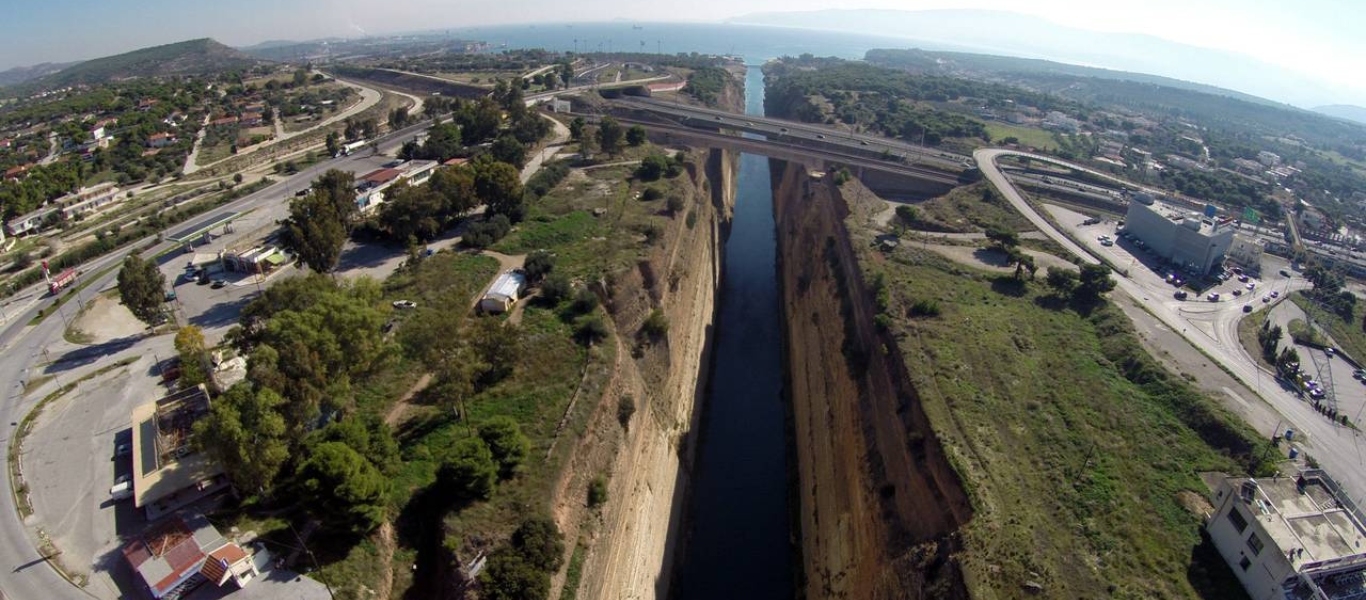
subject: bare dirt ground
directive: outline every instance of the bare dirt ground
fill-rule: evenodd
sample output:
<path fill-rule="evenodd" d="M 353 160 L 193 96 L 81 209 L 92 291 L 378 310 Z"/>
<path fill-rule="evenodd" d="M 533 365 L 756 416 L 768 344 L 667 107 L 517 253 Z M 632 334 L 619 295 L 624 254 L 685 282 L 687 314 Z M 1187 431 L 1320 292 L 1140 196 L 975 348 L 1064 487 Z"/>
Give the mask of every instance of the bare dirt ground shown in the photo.
<path fill-rule="evenodd" d="M 897 352 L 874 330 L 871 304 L 844 223 L 847 210 L 837 187 L 811 182 L 802 169 L 789 165 L 774 196 L 779 234 L 780 274 L 787 331 L 789 384 L 799 476 L 799 520 L 807 598 L 915 598 L 932 591 L 938 598 L 966 598 L 967 591 L 954 565 L 946 560 L 952 550 L 954 533 L 972 515 L 968 500 L 917 399 Z"/>
<path fill-rule="evenodd" d="M 920 246 L 935 252 L 963 265 L 1003 273 L 1013 272 L 1016 268 L 1007 264 L 1005 255 L 998 250 L 965 246 L 938 245 L 929 244 Z M 1033 257 L 1039 269 L 1037 275 L 1043 274 L 1047 268 L 1052 267 L 1075 270 L 1079 269 L 1076 265 L 1048 253 L 1024 248 L 1025 253 Z"/>
<path fill-rule="evenodd" d="M 406 419 L 411 408 L 411 400 L 414 396 L 427 388 L 430 384 L 432 380 L 432 374 L 426 373 L 421 376 L 418 380 L 390 410 L 385 417 L 385 422 L 391 427 L 395 427 Z"/>
<path fill-rule="evenodd" d="M 69 331 L 74 335 L 68 337 L 81 338 L 82 342 L 90 344 L 100 344 L 141 334 L 146 330 L 146 325 L 133 316 L 131 312 L 117 300 L 103 295 L 95 295 L 93 299 L 87 302 L 85 309 L 75 318 Z"/>

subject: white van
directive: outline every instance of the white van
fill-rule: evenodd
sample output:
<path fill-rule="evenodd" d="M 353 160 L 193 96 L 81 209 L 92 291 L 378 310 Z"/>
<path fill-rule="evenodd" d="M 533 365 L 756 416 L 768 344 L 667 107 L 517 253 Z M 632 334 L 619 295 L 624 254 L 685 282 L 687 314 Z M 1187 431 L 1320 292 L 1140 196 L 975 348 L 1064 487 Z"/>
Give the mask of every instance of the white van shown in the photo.
<path fill-rule="evenodd" d="M 116 480 L 115 485 L 110 488 L 110 492 L 111 500 L 120 501 L 132 497 L 133 493 L 132 484 L 125 475 Z"/>

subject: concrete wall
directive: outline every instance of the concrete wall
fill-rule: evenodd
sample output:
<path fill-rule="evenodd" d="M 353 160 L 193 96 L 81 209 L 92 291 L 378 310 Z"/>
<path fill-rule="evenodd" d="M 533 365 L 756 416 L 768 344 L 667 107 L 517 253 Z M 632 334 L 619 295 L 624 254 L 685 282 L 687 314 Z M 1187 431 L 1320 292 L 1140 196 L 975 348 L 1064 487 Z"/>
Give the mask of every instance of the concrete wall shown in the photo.
<path fill-rule="evenodd" d="M 1282 582 L 1295 574 L 1287 558 L 1273 542 L 1271 537 L 1259 524 L 1252 511 L 1238 496 L 1237 491 L 1226 483 L 1221 485 L 1216 502 L 1217 510 L 1205 526 L 1214 544 L 1253 600 L 1283 599 Z M 1231 511 L 1239 511 L 1248 524 L 1240 533 L 1228 516 Z M 1247 541 L 1254 533 L 1263 541 L 1263 549 L 1255 555 Z M 1246 569 L 1240 565 L 1244 558 L 1250 561 Z"/>

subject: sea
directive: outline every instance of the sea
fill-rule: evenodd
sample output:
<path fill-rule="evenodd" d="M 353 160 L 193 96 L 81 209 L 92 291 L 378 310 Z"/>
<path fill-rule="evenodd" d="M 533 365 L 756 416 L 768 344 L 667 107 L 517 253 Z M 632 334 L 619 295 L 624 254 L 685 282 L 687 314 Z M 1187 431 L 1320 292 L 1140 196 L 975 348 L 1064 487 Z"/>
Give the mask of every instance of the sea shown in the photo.
<path fill-rule="evenodd" d="M 973 51 L 971 47 L 861 34 L 781 27 L 718 23 L 693 24 L 611 22 L 520 25 L 443 29 L 450 38 L 485 42 L 494 46 L 494 50 L 511 49 L 541 49 L 553 51 L 597 52 L 698 53 L 742 57 L 747 64 L 760 64 L 771 59 L 808 53 L 816 56 L 861 59 L 867 50 L 877 48 L 914 48 L 943 51 Z"/>

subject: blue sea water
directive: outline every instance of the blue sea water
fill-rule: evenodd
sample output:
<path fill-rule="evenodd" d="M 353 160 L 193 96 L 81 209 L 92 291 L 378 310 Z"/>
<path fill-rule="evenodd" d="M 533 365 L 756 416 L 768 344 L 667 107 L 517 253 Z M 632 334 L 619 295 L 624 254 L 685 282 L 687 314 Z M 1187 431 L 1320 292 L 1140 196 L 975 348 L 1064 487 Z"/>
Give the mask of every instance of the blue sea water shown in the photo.
<path fill-rule="evenodd" d="M 803 53 L 860 60 L 866 51 L 873 48 L 919 48 L 933 50 L 948 50 L 953 48 L 904 39 L 835 32 L 735 24 L 613 23 L 540 24 L 448 29 L 452 38 L 481 41 L 510 49 L 537 48 L 556 51 L 605 52 L 691 53 L 718 54 L 743 57 L 746 63 L 756 64 L 785 55 L 795 56 Z"/>

